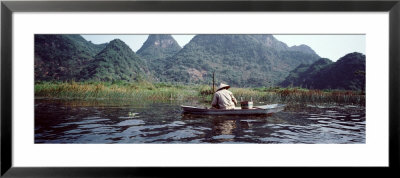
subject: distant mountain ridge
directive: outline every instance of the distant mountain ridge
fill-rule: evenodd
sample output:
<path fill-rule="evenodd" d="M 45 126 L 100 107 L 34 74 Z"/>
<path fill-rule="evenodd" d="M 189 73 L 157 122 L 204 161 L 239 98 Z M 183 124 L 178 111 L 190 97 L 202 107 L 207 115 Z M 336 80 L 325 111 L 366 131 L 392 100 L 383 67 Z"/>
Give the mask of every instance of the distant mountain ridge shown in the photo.
<path fill-rule="evenodd" d="M 35 80 L 70 80 L 72 79 L 77 80 L 78 75 L 84 67 L 94 59 L 95 55 L 105 48 L 106 44 L 97 45 L 87 41 L 80 35 L 48 35 L 45 34 L 41 35 L 35 35 L 34 40 L 34 70 Z"/>
<path fill-rule="evenodd" d="M 184 83 L 210 81 L 212 71 L 216 72 L 219 81 L 228 83 L 239 86 L 264 86 L 273 85 L 284 79 L 290 71 L 302 63 L 309 64 L 319 59 L 319 55 L 297 50 L 292 50 L 284 43 L 277 40 L 271 35 L 214 35 L 197 35 L 181 50 L 174 56 L 168 59 L 163 75 L 165 81 L 186 82 Z"/>
<path fill-rule="evenodd" d="M 182 49 L 180 45 L 177 42 L 171 35 L 161 34 L 160 35 L 156 34 L 150 34 L 147 39 L 142 46 L 136 53 L 143 58 L 147 60 L 156 59 L 162 59 L 173 56 L 175 54 L 180 50 Z"/>
<path fill-rule="evenodd" d="M 365 55 L 358 53 L 352 53 L 345 56 L 336 62 L 320 58 L 313 49 L 306 45 L 302 45 L 289 47 L 284 43 L 278 40 L 272 35 L 262 35 L 258 34 L 240 35 L 231 34 L 217 35 L 210 34 L 196 35 L 182 48 L 171 35 L 161 35 L 151 34 L 136 53 L 123 41 L 116 39 L 108 43 L 97 45 L 87 41 L 81 35 L 35 35 L 35 81 L 49 81 L 53 80 L 62 81 L 70 80 L 81 81 L 93 80 L 104 81 L 114 81 L 121 80 L 125 81 L 148 80 L 153 81 L 210 84 L 212 72 L 215 72 L 217 83 L 222 82 L 235 86 L 242 87 L 267 86 L 300 86 L 310 88 L 335 88 L 357 90 L 365 86 Z"/>
<path fill-rule="evenodd" d="M 86 80 L 90 80 L 111 81 L 115 80 L 134 81 L 144 79 L 149 75 L 149 70 L 145 62 L 130 49 L 129 46 L 119 39 L 115 39 L 108 44 L 100 53 L 96 55 L 93 61 L 81 73 L 82 78 Z"/>
<path fill-rule="evenodd" d="M 306 45 L 303 44 L 301 45 L 296 46 L 296 45 L 289 48 L 290 50 L 303 52 L 306 53 L 313 54 L 317 55 L 315 51 L 310 47 Z"/>
<path fill-rule="evenodd" d="M 284 87 L 293 86 L 315 89 L 330 89 L 353 90 L 365 90 L 365 76 L 366 66 L 365 55 L 360 53 L 354 52 L 355 53 L 350 53 L 344 56 L 337 61 L 333 62 L 328 59 L 321 59 L 310 65 L 302 65 L 293 70 L 289 75 L 280 85 Z"/>
<path fill-rule="evenodd" d="M 142 46 L 137 52 L 137 53 L 141 58 L 145 60 L 148 65 L 150 70 L 153 71 L 153 76 L 154 74 L 156 80 L 161 77 L 160 75 L 163 70 L 164 70 L 167 57 L 171 57 L 177 53 L 182 49 L 181 47 L 174 38 L 170 35 L 160 34 L 161 35 L 155 34 L 150 34 L 147 39 Z"/>
<path fill-rule="evenodd" d="M 280 83 L 280 85 L 286 87 L 291 86 L 295 86 L 306 87 L 307 83 L 306 81 L 312 80 L 313 77 L 315 77 L 316 73 L 320 71 L 323 68 L 333 63 L 331 60 L 325 58 L 321 58 L 312 64 L 306 65 L 308 64 L 301 64 L 292 71 L 290 73 L 283 82 Z"/>

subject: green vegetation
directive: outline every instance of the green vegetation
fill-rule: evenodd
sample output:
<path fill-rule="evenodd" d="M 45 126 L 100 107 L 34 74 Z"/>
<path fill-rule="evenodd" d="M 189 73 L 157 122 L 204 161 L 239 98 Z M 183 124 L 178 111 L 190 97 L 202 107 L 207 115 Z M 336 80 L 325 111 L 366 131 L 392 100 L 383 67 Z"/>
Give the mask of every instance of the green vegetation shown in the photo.
<path fill-rule="evenodd" d="M 171 100 L 179 100 L 197 97 L 197 93 L 194 88 L 188 87 L 181 85 L 174 85 L 163 83 L 153 84 L 145 81 L 139 82 L 128 83 L 124 81 L 118 81 L 116 82 L 40 82 L 35 84 L 35 97 L 65 98 L 82 99 L 123 99 L 146 100 L 160 101 Z"/>
<path fill-rule="evenodd" d="M 365 105 L 365 94 L 361 91 L 332 90 L 312 90 L 301 88 L 294 88 L 266 87 L 262 87 L 260 88 L 231 88 L 230 90 L 234 94 L 238 101 L 242 100 L 252 100 L 256 103 L 286 103 L 290 104 L 305 103 L 335 103 L 346 104 Z M 212 94 L 208 94 L 207 101 L 211 102 Z"/>
<path fill-rule="evenodd" d="M 35 69 L 35 80 L 77 80 L 79 77 L 81 71 L 84 70 L 85 66 L 93 60 L 96 54 L 98 54 L 101 50 L 105 48 L 106 44 L 96 45 L 92 43 L 85 40 L 82 36 L 78 35 L 35 35 L 35 59 L 34 63 Z"/>
<path fill-rule="evenodd" d="M 286 87 L 291 86 L 295 86 L 308 88 L 307 87 L 306 85 L 311 83 L 307 81 L 311 81 L 316 77 L 318 77 L 318 73 L 323 69 L 329 65 L 333 63 L 333 62 L 328 59 L 324 58 L 322 58 L 310 65 L 304 64 L 302 64 L 297 67 L 292 71 L 290 73 L 283 82 L 280 83 L 280 86 Z"/>
<path fill-rule="evenodd" d="M 140 49 L 136 52 L 140 57 L 146 61 L 149 68 L 152 72 L 152 75 L 154 75 L 156 80 L 158 80 L 164 77 L 161 75 L 165 68 L 166 60 L 167 58 L 171 57 L 177 53 L 182 49 L 176 41 L 171 35 L 163 35 L 151 34 Z"/>
<path fill-rule="evenodd" d="M 358 53 L 351 53 L 334 62 L 327 59 L 322 59 L 309 47 L 305 45 L 288 47 L 285 43 L 278 40 L 272 35 L 255 34 L 249 35 L 244 34 L 236 35 L 225 34 L 221 35 L 209 34 L 195 35 L 192 40 L 182 49 L 171 35 L 150 35 L 136 55 L 123 41 L 116 39 L 107 44 L 97 45 L 85 40 L 81 35 L 35 35 L 35 82 L 59 82 L 76 81 L 83 82 L 94 81 L 106 83 L 121 81 L 128 82 L 138 82 L 142 81 L 172 83 L 180 83 L 199 86 L 203 84 L 211 84 L 213 71 L 216 75 L 216 83 L 227 83 L 233 86 L 244 88 L 255 87 L 270 87 L 274 86 L 307 88 L 312 89 L 333 89 L 358 91 L 365 90 L 365 55 Z"/>
<path fill-rule="evenodd" d="M 149 70 L 145 62 L 140 58 L 122 41 L 118 39 L 115 39 L 108 44 L 100 53 L 96 55 L 94 60 L 87 66 L 86 70 L 82 71 L 80 75 L 82 80 L 112 81 L 122 80 L 127 81 L 137 81 L 144 78 L 147 78 Z"/>
<path fill-rule="evenodd" d="M 348 104 L 365 105 L 365 93 L 362 91 L 340 90 L 314 90 L 302 88 L 285 88 L 273 87 L 275 88 L 269 87 L 271 88 L 256 88 L 253 90 L 266 94 L 260 98 L 261 100 L 268 101 L 273 101 L 287 103 L 337 103 Z"/>
<path fill-rule="evenodd" d="M 283 43 L 277 40 L 271 35 L 196 35 L 187 45 L 174 56 L 165 60 L 166 64 L 160 79 L 162 81 L 182 82 L 191 83 L 203 83 L 210 80 L 210 74 L 214 70 L 217 74 L 217 80 L 241 87 L 258 86 L 271 86 L 285 79 L 289 72 L 302 63 L 310 64 L 320 58 L 318 55 L 309 51 L 303 52 L 298 49 L 293 50 Z"/>
<path fill-rule="evenodd" d="M 145 81 L 128 83 L 123 81 L 115 82 L 39 82 L 35 84 L 35 97 L 61 98 L 80 99 L 124 99 L 136 101 L 154 101 L 159 102 L 171 100 L 186 101 L 196 101 L 204 103 L 210 103 L 213 95 L 212 88 L 206 85 L 189 85 L 166 83 L 150 83 Z M 362 92 L 348 91 L 335 91 L 312 90 L 297 88 L 236 88 L 234 87 L 230 89 L 238 100 L 253 100 L 258 105 L 272 103 L 335 103 L 348 104 L 365 105 L 365 96 Z"/>
<path fill-rule="evenodd" d="M 174 55 L 182 49 L 176 41 L 171 35 L 163 35 L 151 34 L 140 49 L 137 52 L 138 55 L 144 59 L 147 60 L 154 62 L 154 60 L 163 59 L 170 57 Z"/>
<path fill-rule="evenodd" d="M 332 62 L 328 59 L 321 59 L 310 65 L 301 65 L 291 72 L 289 75 L 280 85 L 284 87 L 301 87 L 313 89 L 329 89 L 352 90 L 365 90 L 365 55 L 356 52 L 348 54 L 341 58 L 336 62 Z"/>

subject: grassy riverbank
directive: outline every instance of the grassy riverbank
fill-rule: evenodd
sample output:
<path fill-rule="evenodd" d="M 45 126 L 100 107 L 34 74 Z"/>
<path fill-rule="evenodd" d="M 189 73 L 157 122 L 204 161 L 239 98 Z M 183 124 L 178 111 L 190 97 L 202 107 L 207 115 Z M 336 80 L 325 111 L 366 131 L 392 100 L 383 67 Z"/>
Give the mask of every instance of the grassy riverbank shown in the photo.
<path fill-rule="evenodd" d="M 150 101 L 159 101 L 176 100 L 180 101 L 195 100 L 206 102 L 211 102 L 213 94 L 211 87 L 206 85 L 187 85 L 179 84 L 157 83 L 144 82 L 133 83 L 119 82 L 115 83 L 111 82 L 39 82 L 35 84 L 35 97 L 60 98 L 83 99 L 127 99 L 139 101 L 141 100 Z M 333 91 L 313 90 L 297 88 L 237 88 L 233 87 L 230 89 L 237 99 L 249 100 L 252 99 L 258 106 L 258 103 L 335 103 L 348 104 L 365 105 L 365 94 L 354 91 Z"/>
<path fill-rule="evenodd" d="M 195 88 L 182 85 L 174 85 L 161 83 L 155 84 L 149 83 L 144 81 L 144 82 L 131 83 L 121 82 L 117 83 L 107 82 L 42 82 L 35 84 L 35 96 L 38 97 L 70 98 L 85 99 L 94 99 L 98 98 L 105 99 L 125 99 L 148 100 L 160 101 L 167 100 L 179 100 L 197 97 L 197 93 Z"/>

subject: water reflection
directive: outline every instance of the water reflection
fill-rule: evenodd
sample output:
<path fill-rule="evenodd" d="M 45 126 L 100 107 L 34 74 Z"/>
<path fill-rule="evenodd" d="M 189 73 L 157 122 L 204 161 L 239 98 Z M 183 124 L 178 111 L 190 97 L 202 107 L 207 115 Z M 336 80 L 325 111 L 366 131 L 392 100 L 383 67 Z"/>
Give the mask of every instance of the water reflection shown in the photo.
<path fill-rule="evenodd" d="M 365 143 L 365 108 L 356 106 L 310 105 L 301 105 L 289 106 L 282 112 L 266 116 L 213 116 L 182 114 L 179 103 L 170 102 L 164 103 L 155 103 L 120 101 L 109 101 L 105 100 L 97 101 L 85 101 L 63 100 L 35 99 L 35 143 L 170 143 L 281 143 Z"/>
<path fill-rule="evenodd" d="M 234 139 L 233 130 L 236 129 L 236 121 L 234 120 L 226 120 L 222 121 L 215 121 L 213 122 L 214 126 L 214 134 L 213 139 L 223 142 L 224 141 L 234 141 Z"/>

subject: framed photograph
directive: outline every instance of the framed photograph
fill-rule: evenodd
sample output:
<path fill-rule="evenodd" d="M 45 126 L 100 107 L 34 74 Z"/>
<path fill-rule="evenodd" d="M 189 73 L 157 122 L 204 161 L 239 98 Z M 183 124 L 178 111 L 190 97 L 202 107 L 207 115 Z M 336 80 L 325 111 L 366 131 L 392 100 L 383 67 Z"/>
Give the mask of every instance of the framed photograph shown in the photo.
<path fill-rule="evenodd" d="M 391 172 L 399 167 L 398 141 L 399 61 L 399 29 L 400 1 L 177 1 L 1 1 L 1 176 L 99 177 L 156 176 L 176 175 L 179 167 L 189 171 L 200 171 L 192 168 L 231 168 L 221 170 L 231 172 L 240 167 L 257 167 L 257 174 L 271 168 L 329 168 L 333 167 L 362 168 L 367 173 L 372 170 Z"/>

